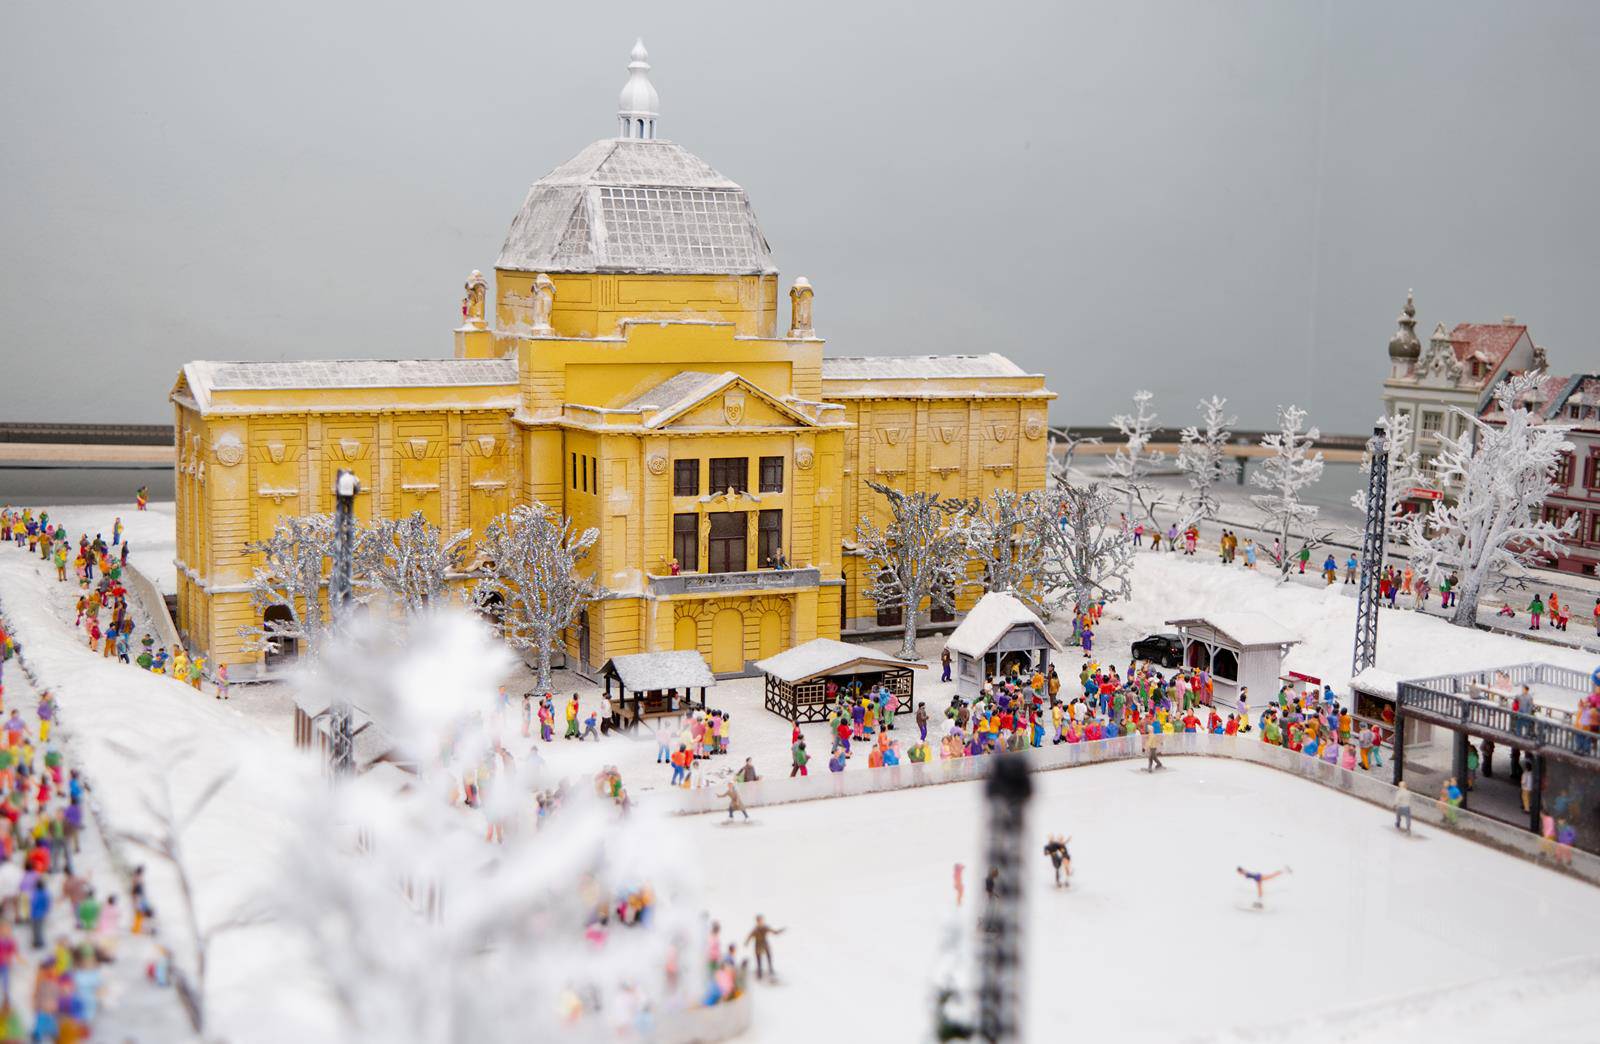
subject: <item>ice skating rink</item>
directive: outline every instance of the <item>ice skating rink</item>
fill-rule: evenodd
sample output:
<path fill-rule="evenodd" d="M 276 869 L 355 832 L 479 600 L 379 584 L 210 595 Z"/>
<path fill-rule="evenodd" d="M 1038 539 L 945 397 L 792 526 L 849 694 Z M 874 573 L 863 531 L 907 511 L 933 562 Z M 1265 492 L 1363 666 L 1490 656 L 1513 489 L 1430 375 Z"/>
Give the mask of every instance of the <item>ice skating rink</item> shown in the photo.
<path fill-rule="evenodd" d="M 1027 1037 L 1031 1040 L 1392 1040 L 1403 1022 L 1405 1039 L 1483 1040 L 1492 1026 L 1523 1040 L 1594 1040 L 1594 966 L 1600 951 L 1600 890 L 1424 825 L 1409 840 L 1395 831 L 1385 810 L 1271 769 L 1219 759 L 1173 756 L 1154 777 L 1131 761 L 1036 774 L 1026 853 L 1028 942 Z M 966 916 L 975 915 L 983 900 L 980 838 L 982 784 L 970 783 L 752 810 L 753 824 L 725 825 L 721 814 L 681 820 L 700 858 L 707 903 L 740 945 L 756 912 L 787 931 L 773 941 L 781 986 L 757 988 L 754 1041 L 925 1040 L 932 1010 L 929 988 L 953 900 L 952 865 L 966 863 Z M 1068 890 L 1055 890 L 1042 846 L 1050 832 L 1068 834 L 1075 872 Z M 1268 883 L 1265 910 L 1251 910 L 1252 887 L 1234 872 L 1237 864 L 1256 871 L 1290 866 L 1293 872 Z"/>

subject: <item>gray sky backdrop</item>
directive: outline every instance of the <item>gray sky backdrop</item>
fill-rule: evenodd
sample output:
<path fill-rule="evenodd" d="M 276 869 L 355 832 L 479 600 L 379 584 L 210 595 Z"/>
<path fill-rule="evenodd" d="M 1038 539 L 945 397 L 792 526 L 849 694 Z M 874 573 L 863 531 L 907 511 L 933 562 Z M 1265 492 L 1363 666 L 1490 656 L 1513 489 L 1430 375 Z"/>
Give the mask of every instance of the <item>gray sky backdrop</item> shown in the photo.
<path fill-rule="evenodd" d="M 1246 426 L 1269 423 L 1275 403 L 1302 402 L 1326 431 L 1362 431 L 1375 413 L 1387 341 L 1408 286 L 1417 290 L 1422 327 L 1517 314 L 1561 370 L 1600 369 L 1594 301 L 1600 224 L 1600 3 L 1368 2 L 1364 0 L 1134 3 L 536 3 L 6 2 L 0 12 L 0 419 L 166 421 L 173 374 L 185 360 L 447 355 L 465 273 L 491 264 L 529 184 L 592 140 L 609 135 L 633 37 L 645 37 L 663 104 L 660 130 L 747 187 L 784 274 L 813 280 L 818 327 L 835 355 L 999 351 L 1050 376 L 1060 421 L 1102 424 L 1136 386 L 1154 389 L 1163 421 L 1188 422 L 1201 395 L 1227 394 Z"/>

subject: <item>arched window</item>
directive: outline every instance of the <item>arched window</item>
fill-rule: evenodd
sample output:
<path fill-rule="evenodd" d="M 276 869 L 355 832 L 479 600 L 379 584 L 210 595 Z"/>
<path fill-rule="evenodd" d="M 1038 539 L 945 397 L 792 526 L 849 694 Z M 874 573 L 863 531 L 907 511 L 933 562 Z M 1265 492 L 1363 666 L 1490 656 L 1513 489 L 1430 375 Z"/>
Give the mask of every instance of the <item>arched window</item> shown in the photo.
<path fill-rule="evenodd" d="M 637 121 L 637 137 L 641 139 L 645 138 L 645 122 L 642 118 Z"/>
<path fill-rule="evenodd" d="M 270 667 L 294 661 L 298 653 L 298 642 L 295 638 L 280 637 L 271 639 L 267 646 L 264 657 L 266 666 Z M 269 628 L 274 624 L 282 626 L 293 626 L 293 615 L 288 607 L 283 605 L 274 605 L 267 607 L 263 614 L 263 627 Z"/>

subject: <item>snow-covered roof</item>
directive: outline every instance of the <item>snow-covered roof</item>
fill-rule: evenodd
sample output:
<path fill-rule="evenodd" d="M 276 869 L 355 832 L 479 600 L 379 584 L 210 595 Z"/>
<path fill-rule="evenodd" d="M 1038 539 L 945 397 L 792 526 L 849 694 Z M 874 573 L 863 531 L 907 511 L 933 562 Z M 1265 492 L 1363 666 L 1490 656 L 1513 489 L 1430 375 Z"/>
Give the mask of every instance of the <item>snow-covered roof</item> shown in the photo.
<path fill-rule="evenodd" d="M 1217 611 L 1198 617 L 1166 620 L 1168 626 L 1187 627 L 1208 626 L 1241 648 L 1298 644 L 1302 639 L 1282 626 L 1269 616 L 1251 611 Z"/>
<path fill-rule="evenodd" d="M 602 667 L 602 673 L 612 672 L 627 690 L 635 692 L 674 688 L 681 689 L 715 686 L 715 679 L 701 654 L 692 650 L 676 650 L 615 656 Z"/>
<path fill-rule="evenodd" d="M 823 379 L 828 380 L 917 379 L 1000 377 L 1020 377 L 1029 375 L 1009 359 L 997 353 L 988 353 L 980 355 L 939 355 L 848 357 L 823 357 Z"/>
<path fill-rule="evenodd" d="M 189 363 L 182 370 L 193 394 L 208 398 L 213 391 L 305 388 L 339 388 L 515 385 L 517 378 L 515 359 L 352 360 L 348 359 L 239 362 L 197 361 Z"/>
<path fill-rule="evenodd" d="M 708 394 L 714 385 L 723 379 L 724 374 L 714 374 L 698 371 L 683 371 L 655 385 L 617 408 L 623 410 L 664 410 L 678 405 L 685 400 L 696 401 Z"/>
<path fill-rule="evenodd" d="M 1062 652 L 1063 648 L 1038 616 L 1015 596 L 1001 592 L 989 592 L 981 598 L 947 640 L 946 646 L 950 651 L 976 658 L 986 654 L 1007 633 L 1017 626 L 1033 626 L 1056 652 Z"/>
<path fill-rule="evenodd" d="M 1393 698 L 1397 697 L 1401 676 L 1393 672 L 1374 667 L 1367 667 L 1352 678 L 1352 688 L 1381 696 Z"/>
<path fill-rule="evenodd" d="M 678 144 L 658 139 L 608 139 L 594 142 L 532 186 L 509 231 L 496 267 L 529 272 L 599 272 L 769 274 L 777 271 L 745 190 Z"/>
<path fill-rule="evenodd" d="M 901 660 L 889 654 L 827 638 L 817 638 L 755 663 L 757 669 L 786 682 L 797 683 L 825 675 L 904 667 L 926 668 L 919 662 Z"/>

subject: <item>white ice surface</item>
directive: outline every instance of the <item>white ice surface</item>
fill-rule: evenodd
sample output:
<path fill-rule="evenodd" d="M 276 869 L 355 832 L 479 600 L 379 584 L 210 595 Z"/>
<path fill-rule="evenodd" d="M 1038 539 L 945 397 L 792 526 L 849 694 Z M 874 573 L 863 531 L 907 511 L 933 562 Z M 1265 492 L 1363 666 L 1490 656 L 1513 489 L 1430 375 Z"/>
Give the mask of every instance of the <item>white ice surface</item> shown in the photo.
<path fill-rule="evenodd" d="M 1326 1013 L 1397 995 L 1436 991 L 1600 952 L 1600 892 L 1556 873 L 1420 825 L 1410 840 L 1393 831 L 1387 811 L 1270 769 L 1222 760 L 1171 757 L 1168 770 L 1150 777 L 1130 761 L 1038 774 L 1025 854 L 1029 975 L 1025 1003 L 1029 1040 L 1179 1040 L 1248 1033 L 1250 1039 L 1299 1040 Z M 953 909 L 952 864 L 966 864 L 966 915 L 982 906 L 982 785 L 973 783 L 756 809 L 752 826 L 725 826 L 719 814 L 684 819 L 718 917 L 741 936 L 757 913 L 788 931 L 773 943 L 782 986 L 757 989 L 754 1041 L 924 1040 L 932 1011 L 928 989 L 946 915 Z M 1487 1009 L 1518 1026 L 1522 1039 L 1548 1040 L 1579 1024 L 1593 997 L 1573 989 L 1511 1013 L 1492 1003 Z M 1423 1037 L 1395 1038 L 1390 1023 L 1376 1017 L 1333 1039 L 1470 1039 L 1483 1007 L 1445 1004 L 1429 1012 Z M 1041 845 L 1052 831 L 1069 835 L 1075 875 L 1066 891 L 1055 890 Z M 1293 873 L 1268 883 L 1265 911 L 1251 911 L 1252 887 L 1234 872 L 1236 865 L 1267 872 L 1288 865 Z"/>

